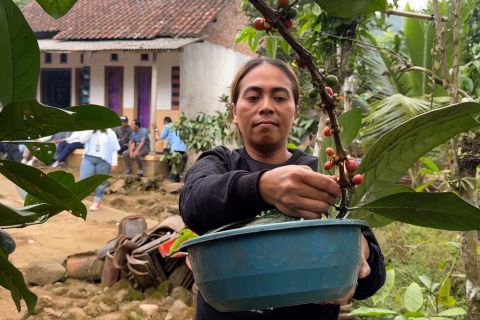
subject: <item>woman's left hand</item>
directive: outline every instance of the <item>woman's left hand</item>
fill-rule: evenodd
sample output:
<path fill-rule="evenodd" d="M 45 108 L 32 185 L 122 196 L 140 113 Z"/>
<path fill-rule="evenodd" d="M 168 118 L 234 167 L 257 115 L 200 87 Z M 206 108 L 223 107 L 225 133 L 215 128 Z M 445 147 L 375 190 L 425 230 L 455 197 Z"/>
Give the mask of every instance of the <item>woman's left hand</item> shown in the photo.
<path fill-rule="evenodd" d="M 366 277 L 371 273 L 371 269 L 367 261 L 370 254 L 368 243 L 364 236 L 360 234 L 361 249 L 360 262 L 360 268 L 358 274 L 358 279 L 362 279 Z M 356 284 L 345 296 L 339 299 L 318 302 L 317 304 L 334 304 L 343 305 L 348 303 L 353 297 L 357 287 Z"/>

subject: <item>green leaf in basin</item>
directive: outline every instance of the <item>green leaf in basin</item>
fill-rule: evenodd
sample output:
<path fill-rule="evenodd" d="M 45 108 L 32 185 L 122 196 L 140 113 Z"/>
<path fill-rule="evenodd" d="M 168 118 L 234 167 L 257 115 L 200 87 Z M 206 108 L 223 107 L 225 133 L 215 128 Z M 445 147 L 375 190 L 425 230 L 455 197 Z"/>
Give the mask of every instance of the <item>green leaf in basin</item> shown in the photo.
<path fill-rule="evenodd" d="M 390 195 L 385 197 L 357 207 L 361 209 L 365 209 L 373 212 L 393 220 L 415 225 L 431 228 L 458 231 L 475 230 L 480 229 L 480 209 L 470 204 L 451 192 L 443 193 L 420 193 L 404 192 Z"/>

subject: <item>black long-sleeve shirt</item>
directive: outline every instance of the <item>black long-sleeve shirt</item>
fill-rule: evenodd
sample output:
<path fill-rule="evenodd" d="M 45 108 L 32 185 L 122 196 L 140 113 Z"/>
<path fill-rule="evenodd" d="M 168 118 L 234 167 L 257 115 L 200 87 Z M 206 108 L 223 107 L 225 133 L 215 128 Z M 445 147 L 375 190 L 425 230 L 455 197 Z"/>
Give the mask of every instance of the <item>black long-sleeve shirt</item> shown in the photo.
<path fill-rule="evenodd" d="M 257 161 L 250 157 L 244 148 L 234 150 L 230 150 L 224 147 L 218 147 L 203 153 L 187 174 L 184 188 L 180 196 L 180 211 L 183 219 L 188 227 L 199 234 L 229 223 L 254 217 L 264 210 L 274 209 L 274 207 L 266 203 L 261 196 L 259 190 L 259 179 L 264 172 L 278 167 L 289 165 L 307 165 L 316 171 L 318 159 L 299 150 L 292 151 L 292 156 L 283 164 L 268 164 Z M 198 298 L 196 320 L 260 319 L 338 319 L 339 305 L 328 305 L 310 304 L 261 310 L 227 313 L 218 311 L 208 304 L 199 293 Z M 363 279 L 359 279 L 354 298 L 359 299 L 364 299 L 374 294 L 383 284 L 385 280 L 385 264 L 377 241 L 370 228 L 361 232 L 369 243 L 370 255 L 367 261 L 371 269 L 370 275 Z"/>

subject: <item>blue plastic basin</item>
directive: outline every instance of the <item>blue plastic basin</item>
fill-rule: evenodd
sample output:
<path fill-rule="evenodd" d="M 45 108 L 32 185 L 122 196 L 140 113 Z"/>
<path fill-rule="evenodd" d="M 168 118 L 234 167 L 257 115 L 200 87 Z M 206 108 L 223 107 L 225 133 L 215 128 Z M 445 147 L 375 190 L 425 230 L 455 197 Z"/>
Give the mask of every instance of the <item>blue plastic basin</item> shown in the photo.
<path fill-rule="evenodd" d="M 360 231 L 369 225 L 364 221 L 360 220 L 304 220 L 297 221 L 259 225 L 204 235 L 185 242 L 182 247 L 187 248 L 192 263 L 195 282 L 207 302 L 220 311 L 238 311 L 303 304 L 340 298 L 345 296 L 356 283 L 360 260 Z"/>

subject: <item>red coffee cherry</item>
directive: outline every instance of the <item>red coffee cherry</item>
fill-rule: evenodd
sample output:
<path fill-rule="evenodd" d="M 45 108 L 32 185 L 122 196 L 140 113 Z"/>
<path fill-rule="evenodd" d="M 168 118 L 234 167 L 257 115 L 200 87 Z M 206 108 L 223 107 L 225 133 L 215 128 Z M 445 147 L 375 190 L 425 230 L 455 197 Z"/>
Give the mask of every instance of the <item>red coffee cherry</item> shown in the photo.
<path fill-rule="evenodd" d="M 328 126 L 324 128 L 323 133 L 326 137 L 330 137 L 332 134 L 332 132 L 331 127 Z"/>
<path fill-rule="evenodd" d="M 351 180 L 353 185 L 358 185 L 362 183 L 363 181 L 363 175 L 359 174 L 357 174 L 353 176 Z"/>
<path fill-rule="evenodd" d="M 258 17 L 254 19 L 253 25 L 256 30 L 261 31 L 265 30 L 264 23 L 265 23 L 265 19 L 260 17 Z"/>
<path fill-rule="evenodd" d="M 288 19 L 283 22 L 286 29 L 290 29 L 293 25 L 293 21 L 290 19 Z"/>
<path fill-rule="evenodd" d="M 333 89 L 329 87 L 325 87 L 325 90 L 329 96 L 333 97 L 334 93 Z"/>
<path fill-rule="evenodd" d="M 358 163 L 353 159 L 350 159 L 345 162 L 345 167 L 348 172 L 354 172 L 356 171 L 358 167 Z"/>
<path fill-rule="evenodd" d="M 330 147 L 328 147 L 327 146 L 326 151 L 327 156 L 332 157 L 335 153 L 334 149 Z"/>
<path fill-rule="evenodd" d="M 328 161 L 324 163 L 324 169 L 329 170 L 333 169 L 334 165 L 331 161 Z"/>

